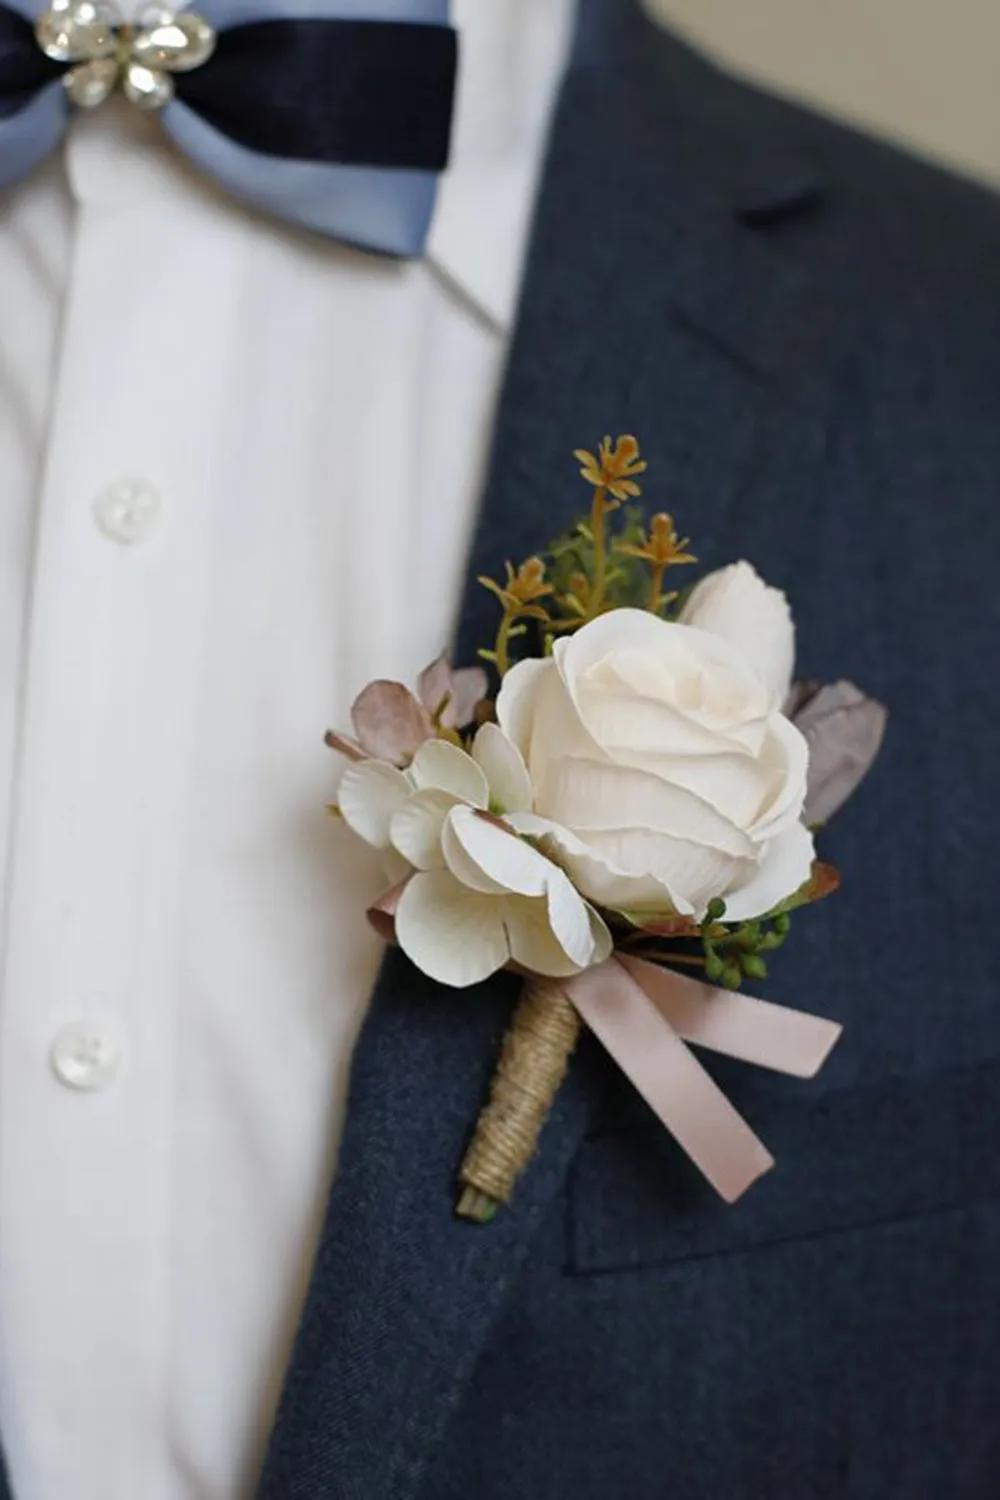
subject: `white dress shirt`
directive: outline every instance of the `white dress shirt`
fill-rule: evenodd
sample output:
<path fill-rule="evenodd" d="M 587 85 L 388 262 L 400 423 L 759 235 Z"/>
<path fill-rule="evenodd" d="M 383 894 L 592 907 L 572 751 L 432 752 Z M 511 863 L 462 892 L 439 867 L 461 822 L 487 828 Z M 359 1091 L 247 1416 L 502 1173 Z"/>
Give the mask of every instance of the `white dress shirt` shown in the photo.
<path fill-rule="evenodd" d="M 152 121 L 122 103 L 76 119 L 61 155 L 0 200 L 0 886 L 0 1422 L 17 1500 L 226 1500 L 252 1493 L 295 1331 L 334 1161 L 350 1056 L 380 955 L 361 913 L 380 882 L 375 862 L 323 811 L 338 770 L 323 730 L 346 725 L 352 695 L 374 675 L 411 679 L 448 641 L 474 512 L 548 116 L 567 47 L 574 0 L 455 0 L 463 52 L 454 164 L 443 185 L 427 261 L 397 265 L 270 223 L 230 202 L 177 158 Z"/>

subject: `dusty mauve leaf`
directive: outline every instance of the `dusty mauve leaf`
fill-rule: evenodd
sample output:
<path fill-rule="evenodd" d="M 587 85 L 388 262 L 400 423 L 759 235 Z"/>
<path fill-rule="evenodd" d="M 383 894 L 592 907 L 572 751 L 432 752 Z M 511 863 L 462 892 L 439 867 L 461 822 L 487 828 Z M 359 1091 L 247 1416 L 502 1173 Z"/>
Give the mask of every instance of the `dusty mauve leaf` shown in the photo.
<path fill-rule="evenodd" d="M 357 743 L 346 736 L 332 730 L 326 732 L 325 739 L 326 745 L 351 760 L 357 762 L 367 758 L 364 749 Z"/>
<path fill-rule="evenodd" d="M 679 939 L 693 939 L 699 936 L 701 929 L 699 924 L 693 918 L 685 916 L 652 916 L 634 912 L 625 912 L 621 914 L 639 931 L 648 936 Z"/>
<path fill-rule="evenodd" d="M 824 899 L 838 890 L 841 883 L 840 872 L 832 865 L 819 861 L 815 861 L 808 881 L 790 902 L 784 904 L 784 910 L 791 910 Z"/>
<path fill-rule="evenodd" d="M 806 706 L 821 690 L 822 684 L 808 680 L 798 680 L 793 682 L 782 710 L 786 717 L 795 721 L 797 717 Z"/>
<path fill-rule="evenodd" d="M 352 708 L 352 722 L 360 744 L 369 756 L 400 766 L 407 764 L 422 744 L 434 734 L 429 712 L 402 683 L 379 680 L 368 685 L 357 698 Z"/>
<path fill-rule="evenodd" d="M 399 899 L 411 876 L 407 875 L 404 879 L 386 889 L 369 908 L 367 913 L 368 921 L 379 936 L 387 943 L 393 943 L 395 939 L 395 915 Z"/>
<path fill-rule="evenodd" d="M 444 726 L 460 729 L 475 721 L 477 706 L 486 696 L 488 689 L 488 682 L 485 670 L 478 667 L 469 667 L 452 671 L 452 700 L 443 719 Z"/>
<path fill-rule="evenodd" d="M 447 656 L 442 654 L 420 673 L 417 684 L 417 695 L 420 701 L 432 715 L 440 708 L 443 701 L 452 694 L 452 673 Z"/>
<path fill-rule="evenodd" d="M 421 702 L 432 715 L 437 713 L 445 702 L 440 719 L 443 728 L 460 729 L 473 722 L 477 704 L 487 693 L 487 678 L 484 670 L 477 667 L 452 670 L 446 656 L 442 655 L 422 672 L 418 681 L 418 695 Z"/>
<path fill-rule="evenodd" d="M 822 825 L 842 806 L 862 781 L 876 758 L 884 738 L 887 716 L 884 706 L 863 694 L 853 683 L 842 681 L 819 689 L 793 715 L 794 721 L 807 740 L 810 754 L 807 795 L 802 819 L 810 826 Z"/>

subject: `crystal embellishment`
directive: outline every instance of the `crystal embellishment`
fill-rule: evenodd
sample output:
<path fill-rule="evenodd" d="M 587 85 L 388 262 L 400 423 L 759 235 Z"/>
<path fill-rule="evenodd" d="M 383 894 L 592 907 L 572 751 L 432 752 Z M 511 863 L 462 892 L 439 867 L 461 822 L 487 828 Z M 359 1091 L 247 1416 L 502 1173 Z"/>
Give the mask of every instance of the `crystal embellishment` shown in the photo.
<path fill-rule="evenodd" d="M 126 24 L 112 0 L 55 0 L 50 9 L 37 19 L 35 35 L 44 54 L 57 62 L 71 64 L 62 81 L 70 100 L 79 107 L 89 109 L 100 105 L 118 88 L 134 105 L 145 110 L 161 110 L 175 95 L 174 74 L 200 67 L 213 55 L 217 36 L 211 25 L 192 11 L 177 12 L 157 6 L 142 12 L 135 24 Z"/>

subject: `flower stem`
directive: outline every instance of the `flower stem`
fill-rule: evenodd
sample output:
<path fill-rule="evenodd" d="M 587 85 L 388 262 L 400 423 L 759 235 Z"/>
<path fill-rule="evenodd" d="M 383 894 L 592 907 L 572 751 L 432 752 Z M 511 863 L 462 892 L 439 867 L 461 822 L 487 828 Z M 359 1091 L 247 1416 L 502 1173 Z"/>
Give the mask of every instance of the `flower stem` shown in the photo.
<path fill-rule="evenodd" d="M 665 563 L 653 564 L 649 602 L 647 607 L 649 611 L 655 614 L 659 613 L 659 605 L 666 565 Z"/>
<path fill-rule="evenodd" d="M 501 1206 L 498 1200 L 474 1187 L 469 1186 L 463 1189 L 456 1208 L 457 1216 L 482 1224 L 487 1224 L 492 1221 Z"/>
<path fill-rule="evenodd" d="M 636 948 L 636 956 L 651 961 L 668 964 L 675 964 L 692 967 L 705 968 L 706 959 L 702 956 L 680 953 L 670 950 L 657 950 Z"/>
<path fill-rule="evenodd" d="M 603 602 L 607 579 L 606 506 L 606 488 L 600 487 L 594 490 L 591 518 L 594 552 L 594 571 L 588 611 L 588 618 L 595 618 L 600 612 Z"/>
<path fill-rule="evenodd" d="M 508 607 L 505 611 L 498 630 L 495 650 L 497 671 L 502 678 L 510 668 L 509 645 L 511 630 L 517 616 Z"/>
<path fill-rule="evenodd" d="M 564 1077 L 582 1025 L 579 1015 L 557 980 L 534 976 L 527 978 L 504 1041 L 489 1094 L 459 1172 L 460 1192 L 456 1207 L 458 1217 L 488 1224 L 500 1206 L 509 1200 L 516 1181 L 533 1156 L 544 1123 Z"/>

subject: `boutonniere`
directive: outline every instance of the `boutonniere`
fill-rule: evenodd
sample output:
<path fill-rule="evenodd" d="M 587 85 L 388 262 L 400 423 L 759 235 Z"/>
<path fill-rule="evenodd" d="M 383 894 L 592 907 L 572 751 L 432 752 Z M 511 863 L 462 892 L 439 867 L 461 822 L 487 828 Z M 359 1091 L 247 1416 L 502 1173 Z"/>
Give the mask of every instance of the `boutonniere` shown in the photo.
<path fill-rule="evenodd" d="M 886 712 L 852 685 L 793 684 L 794 632 L 788 600 L 742 560 L 682 589 L 667 586 L 697 561 L 666 513 L 643 519 L 638 478 L 646 468 L 633 436 L 576 455 L 593 493 L 589 514 L 547 551 L 482 582 L 499 601 L 497 639 L 481 652 L 501 682 L 492 701 L 482 667 L 453 672 L 443 659 L 423 673 L 416 695 L 397 682 L 373 682 L 353 704 L 353 737 L 330 732 L 326 742 L 349 758 L 334 810 L 360 838 L 386 852 L 388 888 L 368 916 L 426 974 L 445 985 L 466 988 L 507 967 L 523 975 L 523 985 L 484 1108 L 459 1173 L 458 1214 L 485 1223 L 507 1199 L 532 1154 L 583 1024 L 593 1031 L 719 1193 L 734 1202 L 774 1161 L 688 1048 L 688 1042 L 803 1078 L 816 1074 L 840 1033 L 834 1023 L 742 994 L 743 980 L 763 981 L 772 956 L 788 941 L 795 913 L 838 888 L 838 872 L 816 859 L 815 834 L 862 779 L 881 743 Z"/>

